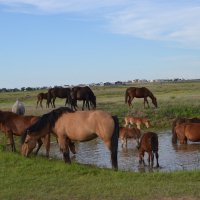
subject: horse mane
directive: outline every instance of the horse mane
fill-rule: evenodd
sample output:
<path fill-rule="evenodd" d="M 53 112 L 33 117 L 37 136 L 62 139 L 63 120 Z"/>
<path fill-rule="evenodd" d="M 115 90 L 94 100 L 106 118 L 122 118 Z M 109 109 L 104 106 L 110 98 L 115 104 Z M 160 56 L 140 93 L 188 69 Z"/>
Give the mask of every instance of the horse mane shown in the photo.
<path fill-rule="evenodd" d="M 43 115 L 39 118 L 37 122 L 27 128 L 23 134 L 22 133 L 21 141 L 22 145 L 25 141 L 25 137 L 26 139 L 27 134 L 33 134 L 41 130 L 48 124 L 50 125 L 50 128 L 54 127 L 55 123 L 58 119 L 63 113 L 70 113 L 74 112 L 73 110 L 67 107 L 61 107 L 56 109 L 55 109 L 51 111 L 50 112 Z"/>

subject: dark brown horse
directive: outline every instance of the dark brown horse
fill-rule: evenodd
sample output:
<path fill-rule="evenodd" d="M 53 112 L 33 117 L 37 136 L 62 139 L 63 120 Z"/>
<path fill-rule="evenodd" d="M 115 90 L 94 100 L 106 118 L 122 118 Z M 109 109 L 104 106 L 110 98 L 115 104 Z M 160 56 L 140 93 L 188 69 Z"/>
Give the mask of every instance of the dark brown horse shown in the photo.
<path fill-rule="evenodd" d="M 139 129 L 134 127 L 129 128 L 127 127 L 120 127 L 119 132 L 119 137 L 121 140 L 121 144 L 123 148 L 124 142 L 127 148 L 127 140 L 128 138 L 132 138 L 136 140 L 137 144 L 139 141 L 139 139 L 141 135 L 141 133 Z"/>
<path fill-rule="evenodd" d="M 157 100 L 156 98 L 150 90 L 145 87 L 140 87 L 142 88 L 136 87 L 130 87 L 126 89 L 125 96 L 125 103 L 128 103 L 128 106 L 131 107 L 132 105 L 131 103 L 134 98 L 144 98 L 144 107 L 145 109 L 145 104 L 146 102 L 149 108 L 149 104 L 147 99 L 148 97 L 151 98 L 152 102 L 157 109 Z"/>
<path fill-rule="evenodd" d="M 58 141 L 60 148 L 63 153 L 63 157 L 65 162 L 69 163 L 71 162 L 69 154 L 69 147 L 70 149 L 69 142 L 70 140 L 74 141 L 78 141 L 82 142 L 91 140 L 97 137 L 101 138 L 105 144 L 111 152 L 112 167 L 116 169 L 118 168 L 117 156 L 118 146 L 119 127 L 118 118 L 106 112 L 98 110 L 92 111 L 78 111 L 74 112 L 72 109 L 65 107 L 61 107 L 50 112 L 42 116 L 40 120 L 37 121 L 33 128 L 27 129 L 27 133 L 22 141 L 26 141 L 27 142 L 22 144 L 27 146 L 22 149 L 26 149 L 21 153 L 26 156 L 28 151 L 29 151 L 29 147 L 28 143 L 34 141 L 36 137 L 32 137 L 37 134 L 39 138 L 50 132 L 54 133 L 58 139 Z M 30 135 L 28 141 L 26 139 L 26 135 Z"/>
<path fill-rule="evenodd" d="M 12 151 L 16 151 L 16 149 L 13 135 L 20 136 L 22 135 L 26 128 L 35 123 L 39 118 L 40 117 L 32 116 L 23 116 L 7 111 L 0 111 L 0 130 L 5 133 L 5 134 L 10 141 L 10 143 Z M 36 141 L 38 142 L 38 148 L 36 151 L 36 155 L 39 150 L 41 146 L 43 143 L 44 142 L 46 147 L 46 145 L 49 142 L 44 139 Z M 48 151 L 46 154 L 47 154 L 48 157 Z"/>
<path fill-rule="evenodd" d="M 148 162 L 150 166 L 150 162 L 152 167 L 153 167 L 154 161 L 154 153 L 156 158 L 157 163 L 156 167 L 159 167 L 158 158 L 159 157 L 158 152 L 158 137 L 156 133 L 152 132 L 148 132 L 143 134 L 140 140 L 140 143 L 138 147 L 139 151 L 139 161 L 141 165 L 143 163 L 145 165 L 144 159 L 144 155 L 146 151 L 148 154 Z"/>
<path fill-rule="evenodd" d="M 195 118 L 197 117 L 193 118 L 183 118 L 179 117 L 175 119 L 174 120 L 172 124 L 172 143 L 176 144 L 177 142 L 177 134 L 175 130 L 175 127 L 180 124 L 185 123 L 200 123 L 200 118 Z"/>
<path fill-rule="evenodd" d="M 84 110 L 85 104 L 89 111 L 90 109 L 90 104 L 95 110 L 96 106 L 96 97 L 91 89 L 87 86 L 83 87 L 77 86 L 71 89 L 71 98 L 73 102 L 77 102 L 77 100 L 83 100 L 83 103 L 82 110 Z M 74 108 L 76 111 L 77 109 L 77 103 L 74 103 L 74 105 L 76 105 Z"/>
<path fill-rule="evenodd" d="M 49 98 L 52 99 L 52 103 L 54 108 L 55 108 L 55 101 L 58 96 L 58 98 L 62 98 L 66 99 L 66 102 L 69 102 L 70 100 L 70 93 L 71 89 L 69 88 L 57 87 L 55 87 L 48 90 L 48 92 Z M 65 104 L 66 106 L 66 103 Z"/>
<path fill-rule="evenodd" d="M 39 93 L 37 96 L 37 103 L 36 108 L 38 108 L 38 103 L 42 109 L 43 108 L 42 103 L 44 99 L 47 100 L 46 103 L 46 108 L 49 107 L 50 102 L 52 107 L 53 107 L 53 105 L 51 101 L 51 98 L 49 98 L 48 92 L 46 93 Z"/>
<path fill-rule="evenodd" d="M 174 130 L 177 137 L 180 142 L 180 144 L 187 144 L 187 140 L 189 140 L 193 142 L 199 142 L 200 140 L 200 123 L 181 123 L 177 125 L 176 126 Z"/>

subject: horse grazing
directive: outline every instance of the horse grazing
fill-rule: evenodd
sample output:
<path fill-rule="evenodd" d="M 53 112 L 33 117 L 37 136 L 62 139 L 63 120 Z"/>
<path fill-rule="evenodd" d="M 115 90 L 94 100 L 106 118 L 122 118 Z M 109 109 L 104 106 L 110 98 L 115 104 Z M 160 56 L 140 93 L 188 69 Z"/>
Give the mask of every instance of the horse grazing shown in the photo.
<path fill-rule="evenodd" d="M 197 117 L 193 118 L 181 118 L 179 117 L 175 119 L 172 124 L 172 143 L 176 144 L 177 142 L 177 134 L 175 130 L 175 128 L 176 126 L 181 124 L 184 123 L 200 123 L 200 118 L 195 118 Z"/>
<path fill-rule="evenodd" d="M 87 86 L 83 87 L 77 86 L 71 89 L 71 93 L 70 93 L 72 101 L 73 102 L 77 102 L 77 100 L 83 100 L 82 110 L 84 110 L 85 104 L 89 111 L 90 109 L 90 104 L 95 110 L 96 106 L 96 97 L 91 89 Z M 77 110 L 77 103 L 74 103 L 75 106 L 74 109 Z"/>
<path fill-rule="evenodd" d="M 144 98 L 144 109 L 145 107 L 145 103 L 147 103 L 149 109 L 149 103 L 147 99 L 147 97 L 151 98 L 152 102 L 157 109 L 157 100 L 156 98 L 150 90 L 145 87 L 140 87 L 142 88 L 136 87 L 130 87 L 126 89 L 125 96 L 125 103 L 128 103 L 128 106 L 131 107 L 132 105 L 131 103 L 134 98 Z"/>
<path fill-rule="evenodd" d="M 42 116 L 37 122 L 31 129 L 27 129 L 29 137 L 29 140 L 24 139 L 23 145 L 26 145 L 26 151 L 22 151 L 22 155 L 27 155 L 27 151 L 29 151 L 29 147 L 28 143 L 32 142 L 34 139 L 33 135 L 39 137 L 43 136 L 51 132 L 55 134 L 57 138 L 60 148 L 63 154 L 64 161 L 67 163 L 71 162 L 69 154 L 69 142 L 70 140 L 74 141 L 78 141 L 82 142 L 91 140 L 97 137 L 101 138 L 105 144 L 111 152 L 112 167 L 116 169 L 118 168 L 117 155 L 118 147 L 119 125 L 118 118 L 106 112 L 98 110 L 92 111 L 76 111 L 76 112 L 71 109 L 67 107 L 61 107 L 50 112 Z"/>
<path fill-rule="evenodd" d="M 37 103 L 36 108 L 38 108 L 38 103 L 42 109 L 43 108 L 42 103 L 42 102 L 45 98 L 47 100 L 46 104 L 46 108 L 49 107 L 50 102 L 53 108 L 53 105 L 51 101 L 51 97 L 49 100 L 49 97 L 48 93 L 44 93 L 42 92 L 38 94 L 37 97 Z"/>
<path fill-rule="evenodd" d="M 200 123 L 189 123 L 185 122 L 187 123 L 181 123 L 177 125 L 176 124 L 175 131 L 174 129 L 176 136 L 177 134 L 177 137 L 180 142 L 180 144 L 187 144 L 187 140 L 189 140 L 193 142 L 199 142 L 200 140 Z"/>
<path fill-rule="evenodd" d="M 137 128 L 140 129 L 141 129 L 141 124 L 143 124 L 147 127 L 145 128 L 149 128 L 150 126 L 150 120 L 146 118 L 137 117 L 131 116 L 126 116 L 124 119 L 125 123 L 125 127 L 127 127 L 130 123 L 131 125 L 136 124 Z"/>
<path fill-rule="evenodd" d="M 153 167 L 154 161 L 154 153 L 155 155 L 157 164 L 156 167 L 159 167 L 158 158 L 159 157 L 158 152 L 158 137 L 156 133 L 152 132 L 146 132 L 148 133 L 144 133 L 141 138 L 140 141 L 138 148 L 139 150 L 139 163 L 142 164 L 142 162 L 145 166 L 144 157 L 145 152 L 149 153 L 148 154 L 148 162 L 150 166 L 150 162 L 152 167 Z"/>
<path fill-rule="evenodd" d="M 8 138 L 10 141 L 10 143 L 12 151 L 16 151 L 15 143 L 14 140 L 13 135 L 20 136 L 21 136 L 27 127 L 36 122 L 39 118 L 40 117 L 32 116 L 23 116 L 7 111 L 0 111 L 0 130 L 5 133 L 5 134 Z M 36 155 L 39 150 L 41 146 L 44 143 L 42 142 L 47 143 L 45 139 L 41 140 L 38 140 L 38 147 L 36 151 Z M 47 154 L 48 156 L 48 151 Z"/>
<path fill-rule="evenodd" d="M 127 148 L 127 140 L 128 138 L 132 138 L 136 140 L 137 144 L 139 141 L 139 137 L 140 139 L 141 134 L 140 130 L 137 128 L 131 127 L 133 128 L 124 127 L 120 127 L 119 132 L 119 137 L 121 140 L 122 146 L 122 148 L 124 144 L 125 144 Z"/>
<path fill-rule="evenodd" d="M 17 99 L 15 103 L 12 107 L 12 112 L 20 115 L 24 115 L 25 113 L 25 109 L 24 104 Z"/>
<path fill-rule="evenodd" d="M 60 98 L 65 98 L 66 100 L 66 102 L 70 102 L 70 93 L 71 89 L 69 88 L 57 87 L 53 87 L 55 88 L 50 88 L 48 91 L 49 99 L 52 99 L 52 104 L 55 109 L 55 101 L 57 97 Z M 65 104 L 66 106 L 66 103 Z"/>

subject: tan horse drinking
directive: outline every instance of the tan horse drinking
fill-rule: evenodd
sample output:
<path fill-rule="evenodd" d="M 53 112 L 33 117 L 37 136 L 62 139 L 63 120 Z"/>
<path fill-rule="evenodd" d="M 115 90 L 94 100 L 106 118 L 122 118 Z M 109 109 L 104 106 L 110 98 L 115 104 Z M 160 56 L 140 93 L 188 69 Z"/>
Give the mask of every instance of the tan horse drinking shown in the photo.
<path fill-rule="evenodd" d="M 23 140 L 23 145 L 25 145 L 22 152 L 23 155 L 27 155 L 27 151 L 29 151 L 29 143 L 34 142 L 37 138 L 49 133 L 49 132 L 53 132 L 57 137 L 60 148 L 63 154 L 64 161 L 68 163 L 71 162 L 69 154 L 69 140 L 82 142 L 91 140 L 97 137 L 103 140 L 103 141 L 110 151 L 111 155 L 112 167 L 116 169 L 118 168 L 117 155 L 118 147 L 119 127 L 118 118 L 104 111 L 99 110 L 91 111 L 77 111 L 75 112 L 69 108 L 65 107 L 61 107 L 50 112 L 42 116 L 40 120 L 35 124 L 35 126 L 27 130 Z M 27 135 L 30 137 L 27 139 Z"/>

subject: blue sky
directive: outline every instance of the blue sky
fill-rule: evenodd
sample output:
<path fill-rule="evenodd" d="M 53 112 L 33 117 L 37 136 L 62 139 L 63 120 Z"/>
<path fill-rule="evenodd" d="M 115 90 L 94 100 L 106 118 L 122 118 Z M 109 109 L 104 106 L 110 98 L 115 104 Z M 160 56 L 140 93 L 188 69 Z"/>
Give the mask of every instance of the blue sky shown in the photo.
<path fill-rule="evenodd" d="M 1 70 L 0 87 L 13 88 L 45 86 L 49 86 L 69 84 L 92 83 L 111 81 L 141 79 L 183 78 L 187 79 L 200 77 L 200 0 L 127 0 L 0 0 L 0 66 Z"/>

